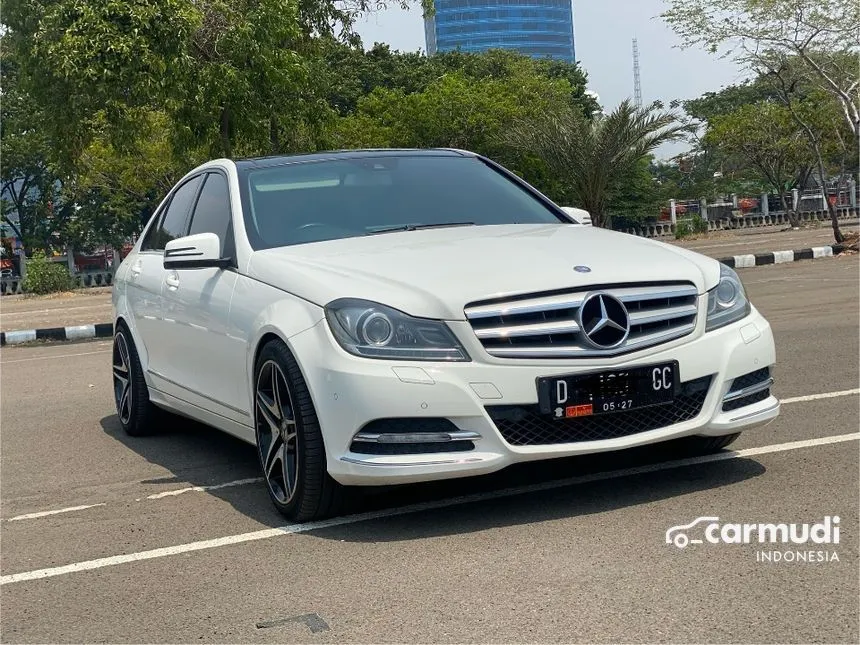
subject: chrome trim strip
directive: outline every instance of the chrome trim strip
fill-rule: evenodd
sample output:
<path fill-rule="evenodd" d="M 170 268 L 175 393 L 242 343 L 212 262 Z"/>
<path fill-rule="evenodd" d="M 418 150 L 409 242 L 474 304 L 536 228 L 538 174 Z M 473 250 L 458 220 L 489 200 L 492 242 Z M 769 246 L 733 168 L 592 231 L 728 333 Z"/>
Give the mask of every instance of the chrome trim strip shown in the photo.
<path fill-rule="evenodd" d="M 587 286 L 574 292 L 558 295 L 519 300 L 512 300 L 507 302 L 489 305 L 467 306 L 464 312 L 468 320 L 573 308 L 578 308 L 582 303 L 587 293 L 594 291 L 601 291 L 612 295 L 618 298 L 623 302 L 633 302 L 669 298 L 694 297 L 698 296 L 697 289 L 691 285 L 677 285 L 679 286 L 631 287 L 601 289 Z"/>
<path fill-rule="evenodd" d="M 151 369 L 147 368 L 148 373 L 164 381 L 182 389 L 190 393 L 217 404 L 222 407 L 242 415 L 251 419 L 251 416 L 248 412 L 223 403 L 223 402 L 192 389 L 184 386 L 174 381 Z M 185 400 L 178 397 L 174 397 L 180 400 Z"/>
<path fill-rule="evenodd" d="M 574 320 L 561 320 L 559 321 L 538 323 L 481 329 L 474 329 L 475 333 L 479 339 L 493 339 L 524 336 L 539 335 L 546 335 L 562 333 L 576 333 L 580 331 L 579 325 Z"/>
<path fill-rule="evenodd" d="M 695 329 L 695 322 L 663 332 L 655 333 L 633 337 L 620 347 L 609 350 L 595 350 L 585 349 L 576 345 L 552 345 L 535 347 L 521 346 L 484 348 L 488 354 L 499 358 L 550 357 L 600 357 L 613 356 L 646 348 L 650 346 L 679 338 L 689 334 Z"/>
<path fill-rule="evenodd" d="M 691 285 L 680 285 L 676 287 L 667 286 L 659 287 L 646 287 L 638 288 L 634 287 L 612 290 L 607 290 L 624 302 L 644 301 L 657 299 L 670 298 L 693 297 L 698 296 L 697 289 Z"/>
<path fill-rule="evenodd" d="M 451 459 L 419 462 L 382 462 L 358 459 L 350 457 L 340 457 L 340 460 L 346 462 L 363 466 L 384 467 L 426 466 L 446 465 L 460 463 L 477 463 L 485 460 L 481 458 Z"/>
<path fill-rule="evenodd" d="M 643 324 L 675 319 L 689 316 L 696 315 L 699 308 L 695 305 L 685 305 L 674 307 L 655 310 L 635 311 L 629 313 L 630 325 Z"/>
<path fill-rule="evenodd" d="M 763 415 L 773 411 L 779 408 L 781 404 L 780 401 L 778 401 L 765 409 L 730 418 L 729 423 L 730 423 L 761 415 Z"/>
<path fill-rule="evenodd" d="M 563 294 L 563 295 L 491 305 L 465 308 L 465 315 L 469 320 L 491 317 L 495 317 L 564 309 L 575 309 L 582 305 L 584 297 L 573 294 Z"/>
<path fill-rule="evenodd" d="M 407 432 L 399 433 L 367 433 L 359 432 L 353 437 L 353 441 L 395 444 L 430 443 L 445 443 L 453 441 L 472 440 L 482 439 L 482 437 L 479 433 L 471 431 L 456 431 L 452 432 L 439 432 L 427 433 L 429 437 L 421 437 L 419 432 L 411 433 Z M 414 440 L 410 439 L 406 441 L 393 442 L 384 438 L 397 435 L 412 435 Z M 445 434 L 445 438 L 440 437 Z"/>
<path fill-rule="evenodd" d="M 767 379 L 759 383 L 734 391 L 729 392 L 723 397 L 722 402 L 725 403 L 749 396 L 770 388 L 774 383 L 774 377 L 770 377 Z"/>

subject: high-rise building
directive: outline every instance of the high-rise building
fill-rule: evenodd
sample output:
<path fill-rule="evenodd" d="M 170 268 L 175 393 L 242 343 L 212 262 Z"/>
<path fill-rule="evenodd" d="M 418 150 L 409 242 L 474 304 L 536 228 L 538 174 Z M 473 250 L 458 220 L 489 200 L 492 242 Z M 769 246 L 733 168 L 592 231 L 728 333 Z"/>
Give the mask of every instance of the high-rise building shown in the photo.
<path fill-rule="evenodd" d="M 457 49 L 467 52 L 479 52 L 494 48 L 510 49 L 535 57 L 548 57 L 573 62 L 575 58 L 572 0 L 435 0 L 435 15 L 425 20 L 425 33 L 428 55 Z"/>

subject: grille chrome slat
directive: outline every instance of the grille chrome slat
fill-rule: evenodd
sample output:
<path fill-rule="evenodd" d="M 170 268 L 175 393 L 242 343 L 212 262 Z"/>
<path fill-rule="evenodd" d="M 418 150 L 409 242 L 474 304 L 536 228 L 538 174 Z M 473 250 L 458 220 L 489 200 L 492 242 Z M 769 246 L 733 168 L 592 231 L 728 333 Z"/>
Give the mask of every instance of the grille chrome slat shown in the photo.
<path fill-rule="evenodd" d="M 686 305 L 682 306 L 655 310 L 649 310 L 630 312 L 630 321 L 631 325 L 637 325 L 646 324 L 690 316 L 694 316 L 697 312 L 697 307 L 694 305 Z"/>
<path fill-rule="evenodd" d="M 505 327 L 498 327 L 474 330 L 480 339 L 504 338 L 521 336 L 540 335 L 547 335 L 557 333 L 575 333 L 579 331 L 579 326 L 574 320 L 566 320 L 559 322 L 543 322 L 539 323 Z"/>
<path fill-rule="evenodd" d="M 464 312 L 477 337 L 489 354 L 501 358 L 578 358 L 620 355 L 680 338 L 694 331 L 698 314 L 699 295 L 695 287 L 687 282 L 673 285 L 645 286 L 625 286 L 614 288 L 582 288 L 568 293 L 547 295 L 538 294 L 508 301 L 489 304 L 478 303 L 466 307 Z M 590 294 L 605 293 L 622 302 L 627 311 L 630 330 L 625 340 L 617 347 L 599 348 L 590 343 L 581 329 L 579 310 Z"/>

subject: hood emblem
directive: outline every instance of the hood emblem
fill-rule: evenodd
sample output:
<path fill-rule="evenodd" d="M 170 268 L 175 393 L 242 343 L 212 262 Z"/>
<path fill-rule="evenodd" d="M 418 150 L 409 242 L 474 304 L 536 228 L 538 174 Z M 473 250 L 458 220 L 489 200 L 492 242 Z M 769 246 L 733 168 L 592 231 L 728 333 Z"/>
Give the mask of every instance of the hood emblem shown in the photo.
<path fill-rule="evenodd" d="M 578 313 L 578 322 L 586 341 L 596 349 L 610 349 L 620 346 L 627 338 L 630 331 L 629 315 L 625 306 L 618 298 L 606 293 L 595 293 L 587 296 L 580 307 Z"/>
<path fill-rule="evenodd" d="M 583 265 L 578 265 L 574 267 L 574 270 L 581 273 L 589 273 L 591 270 L 591 268 L 587 266 Z"/>

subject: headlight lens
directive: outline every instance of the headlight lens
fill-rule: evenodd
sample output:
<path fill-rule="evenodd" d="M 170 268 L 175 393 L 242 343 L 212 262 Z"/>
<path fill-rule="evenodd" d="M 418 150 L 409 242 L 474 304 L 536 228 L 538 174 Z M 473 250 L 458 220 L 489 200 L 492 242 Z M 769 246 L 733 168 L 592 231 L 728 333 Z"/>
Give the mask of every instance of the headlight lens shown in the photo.
<path fill-rule="evenodd" d="M 708 305 L 706 327 L 706 331 L 711 331 L 742 319 L 750 313 L 751 307 L 750 303 L 746 296 L 742 282 L 736 272 L 729 267 L 721 263 L 720 281 L 717 286 L 708 292 Z"/>
<path fill-rule="evenodd" d="M 325 309 L 328 323 L 336 340 L 347 351 L 357 356 L 401 360 L 456 361 L 470 361 L 469 356 L 448 327 L 441 321 L 415 318 L 390 307 L 370 301 L 355 299 L 340 299 L 328 304 Z"/>

